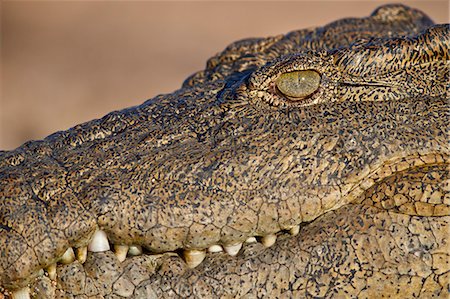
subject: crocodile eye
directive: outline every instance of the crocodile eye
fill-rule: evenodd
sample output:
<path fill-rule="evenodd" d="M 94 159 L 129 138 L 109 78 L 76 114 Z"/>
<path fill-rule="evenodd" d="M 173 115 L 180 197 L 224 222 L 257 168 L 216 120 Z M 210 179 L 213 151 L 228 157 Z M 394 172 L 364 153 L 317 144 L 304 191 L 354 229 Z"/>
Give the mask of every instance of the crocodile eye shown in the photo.
<path fill-rule="evenodd" d="M 276 79 L 275 83 L 279 91 L 286 96 L 295 101 L 303 99 L 311 95 L 319 88 L 321 77 L 319 73 L 313 70 L 302 70 L 300 71 L 296 71 L 285 73 L 281 75 Z"/>

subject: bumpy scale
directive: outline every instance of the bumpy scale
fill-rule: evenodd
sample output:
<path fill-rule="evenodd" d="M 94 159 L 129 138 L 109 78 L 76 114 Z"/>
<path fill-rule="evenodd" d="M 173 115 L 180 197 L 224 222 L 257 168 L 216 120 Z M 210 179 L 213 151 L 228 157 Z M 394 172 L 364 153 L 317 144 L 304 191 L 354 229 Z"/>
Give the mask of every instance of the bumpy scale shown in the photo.
<path fill-rule="evenodd" d="M 201 297 L 205 298 L 256 297 L 361 297 L 449 297 L 449 246 L 448 237 L 450 208 L 449 151 L 449 25 L 436 25 L 421 12 L 401 5 L 385 5 L 366 18 L 340 20 L 320 28 L 299 30 L 275 37 L 248 39 L 234 43 L 208 61 L 206 69 L 190 76 L 179 90 L 49 136 L 45 140 L 29 142 L 14 150 L 0 152 L 0 283 L 3 296 L 17 298 L 78 298 L 97 297 L 112 298 Z"/>

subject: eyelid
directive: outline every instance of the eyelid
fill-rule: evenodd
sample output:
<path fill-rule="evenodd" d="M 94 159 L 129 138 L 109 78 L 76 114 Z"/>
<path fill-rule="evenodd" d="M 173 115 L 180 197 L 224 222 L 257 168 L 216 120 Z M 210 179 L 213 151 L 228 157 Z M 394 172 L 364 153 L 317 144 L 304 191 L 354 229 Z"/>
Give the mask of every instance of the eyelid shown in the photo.
<path fill-rule="evenodd" d="M 317 91 L 320 85 L 321 79 L 321 75 L 317 71 L 313 70 L 301 70 L 299 71 L 294 71 L 281 74 L 275 81 L 276 86 L 279 92 L 288 97 L 292 100 L 301 100 L 307 98 L 313 94 Z"/>

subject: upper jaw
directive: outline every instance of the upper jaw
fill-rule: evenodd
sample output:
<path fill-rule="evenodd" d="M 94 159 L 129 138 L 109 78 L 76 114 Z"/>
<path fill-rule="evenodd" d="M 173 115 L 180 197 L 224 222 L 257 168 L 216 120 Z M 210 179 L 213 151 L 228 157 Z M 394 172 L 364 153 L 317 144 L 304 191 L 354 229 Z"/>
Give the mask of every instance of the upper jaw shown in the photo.
<path fill-rule="evenodd" d="M 32 250 L 15 261 L 6 260 L 7 266 L 3 268 L 2 285 L 13 288 L 26 284 L 39 269 L 48 267 L 60 259 L 69 247 L 74 247 L 78 253 L 91 241 L 96 230 L 105 231 L 111 243 L 118 245 L 140 245 L 152 252 L 166 252 L 180 249 L 203 251 L 217 244 L 229 248 L 253 236 L 270 238 L 282 230 L 290 230 L 301 223 L 311 221 L 330 210 L 341 207 L 387 176 L 406 167 L 415 167 L 421 164 L 445 163 L 449 150 L 445 135 L 434 135 L 434 124 L 422 120 L 420 139 L 399 140 L 389 127 L 377 126 L 381 111 L 388 109 L 410 111 L 411 115 L 403 115 L 404 123 L 396 128 L 397 132 L 410 132 L 417 123 L 416 115 L 431 111 L 439 116 L 446 113 L 446 100 L 429 100 L 418 105 L 412 101 L 382 102 L 375 104 L 348 103 L 335 106 L 342 107 L 340 125 L 328 128 L 342 132 L 335 134 L 321 129 L 325 115 L 335 115 L 337 111 L 327 111 L 324 104 L 302 109 L 302 113 L 313 113 L 320 117 L 306 119 L 303 128 L 303 135 L 298 135 L 300 124 L 287 121 L 279 124 L 283 130 L 272 127 L 273 131 L 265 133 L 267 138 L 282 135 L 283 139 L 276 138 L 262 146 L 251 147 L 251 140 L 259 142 L 263 133 L 254 135 L 255 130 L 242 130 L 241 137 L 236 136 L 236 140 L 248 140 L 240 146 L 229 147 L 228 143 L 204 156 L 201 151 L 180 150 L 177 156 L 161 154 L 161 148 L 176 148 L 176 143 L 161 145 L 145 155 L 136 151 L 132 154 L 142 158 L 153 156 L 155 160 L 139 173 L 125 171 L 129 167 L 102 168 L 98 175 L 79 185 L 79 189 L 65 189 L 54 203 L 64 202 L 65 206 L 52 204 L 53 210 L 43 201 L 38 201 L 39 206 L 28 206 L 29 213 L 40 213 L 39 209 L 45 209 L 47 213 L 41 213 L 42 222 L 36 222 L 27 228 L 21 223 L 24 233 L 41 230 L 54 247 L 42 247 L 41 256 L 35 256 Z M 11 252 L 16 251 L 22 237 L 2 227 L 2 243 Z M 359 133 L 355 134 L 355 121 L 362 113 L 349 113 L 359 108 L 366 113 L 365 128 L 359 127 Z M 13 213 L 6 210 L 7 206 L 2 205 L 2 216 L 12 222 Z M 9 201 L 13 207 L 21 206 L 25 201 Z M 47 159 L 39 159 L 43 169 L 48 169 Z M 200 145 L 198 140 L 189 144 L 196 150 Z M 261 163 L 243 165 L 244 161 L 257 161 Z M 279 160 L 264 158 L 266 154 L 272 157 L 283 157 Z M 260 120 L 255 119 L 255 127 Z M 15 177 L 20 180 L 22 175 Z"/>

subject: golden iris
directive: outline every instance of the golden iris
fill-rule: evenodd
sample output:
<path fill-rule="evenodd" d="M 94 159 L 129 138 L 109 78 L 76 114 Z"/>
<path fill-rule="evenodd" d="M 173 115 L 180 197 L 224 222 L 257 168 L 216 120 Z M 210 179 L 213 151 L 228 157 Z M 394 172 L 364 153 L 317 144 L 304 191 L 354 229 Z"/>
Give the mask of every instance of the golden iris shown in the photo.
<path fill-rule="evenodd" d="M 302 70 L 300 71 L 296 71 L 285 73 L 279 76 L 276 80 L 276 85 L 279 91 L 286 96 L 290 98 L 297 99 L 301 99 L 306 98 L 314 93 L 319 88 L 321 77 L 319 73 L 313 70 Z"/>

